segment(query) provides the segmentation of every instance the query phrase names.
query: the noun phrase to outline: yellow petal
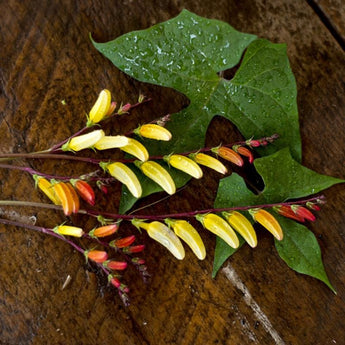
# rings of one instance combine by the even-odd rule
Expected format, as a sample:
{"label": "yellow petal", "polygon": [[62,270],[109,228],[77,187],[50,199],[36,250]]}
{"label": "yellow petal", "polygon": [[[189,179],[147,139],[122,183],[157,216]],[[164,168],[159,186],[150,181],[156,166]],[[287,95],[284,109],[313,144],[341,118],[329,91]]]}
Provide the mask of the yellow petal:
{"label": "yellow petal", "polygon": [[195,160],[196,163],[203,165],[216,171],[222,174],[226,174],[227,172],[227,168],[217,159],[211,156],[207,155],[203,153],[196,153],[198,154],[193,154],[192,153],[191,158]]}
{"label": "yellow petal", "polygon": [[260,224],[273,234],[274,237],[278,240],[282,240],[283,238],[283,232],[281,227],[277,220],[267,211],[263,209],[256,209],[252,210],[249,210],[250,214],[253,216],[254,220]]}
{"label": "yellow petal", "polygon": [[105,89],[100,92],[100,93],[96,102],[92,108],[89,113],[89,118],[87,126],[91,126],[99,122],[106,116],[111,104],[111,94],[109,90]]}
{"label": "yellow petal", "polygon": [[196,230],[191,224],[184,220],[180,220],[166,219],[165,221],[168,225],[172,227],[176,235],[186,242],[200,261],[206,258],[206,250],[203,242],[199,234]]}
{"label": "yellow petal", "polygon": [[161,244],[169,250],[177,259],[182,260],[185,256],[185,252],[183,246],[181,242],[178,238],[173,231],[170,230],[167,226],[160,222],[156,221],[149,223],[147,230],[149,236]]}
{"label": "yellow petal", "polygon": [[181,155],[173,154],[174,155],[167,156],[167,162],[173,167],[184,172],[197,179],[201,178],[203,175],[203,173],[201,169],[197,163],[191,159],[185,156]]}
{"label": "yellow petal", "polygon": [[168,130],[164,127],[160,126],[156,124],[145,124],[141,126],[136,130],[134,132],[142,136],[143,137],[156,140],[169,141],[172,137],[172,135],[169,130]]}
{"label": "yellow petal", "polygon": [[130,139],[125,136],[119,135],[115,136],[105,136],[100,139],[94,146],[97,150],[103,150],[116,148],[120,148],[124,146],[128,145]]}
{"label": "yellow petal", "polygon": [[106,167],[109,173],[116,179],[127,186],[127,187],[133,196],[137,198],[140,198],[142,193],[142,189],[139,181],[133,171],[124,164],[119,162],[115,162],[108,165]]}
{"label": "yellow petal", "polygon": [[142,161],[147,161],[149,157],[149,155],[147,149],[138,141],[134,139],[130,138],[128,138],[129,142],[128,144],[120,148],[121,150],[130,154]]}
{"label": "yellow petal", "polygon": [[62,225],[57,227],[54,230],[55,232],[61,234],[59,235],[64,235],[76,237],[82,237],[84,233],[82,228],[72,226]]}
{"label": "yellow petal", "polygon": [[201,215],[195,216],[203,225],[206,229],[212,232],[221,238],[230,246],[234,248],[238,248],[239,242],[237,235],[227,222],[222,218],[214,214],[210,213],[206,215]]}
{"label": "yellow petal", "polygon": [[175,193],[176,191],[176,187],[174,182],[172,178],[168,172],[159,164],[153,161],[146,161],[146,162],[139,164],[138,165],[144,174],[155,182],[164,190],[169,194],[171,195]]}
{"label": "yellow petal", "polygon": [[229,223],[244,239],[252,248],[256,247],[257,243],[257,238],[256,233],[252,225],[248,219],[242,214],[241,213],[236,211],[231,211],[233,212],[224,212],[223,214],[226,219]]}
{"label": "yellow petal", "polygon": [[61,147],[65,151],[79,151],[88,148],[92,147],[105,135],[103,130],[96,130],[89,133],[82,135],[74,137],[68,142]]}
{"label": "yellow petal", "polygon": [[46,179],[40,176],[35,175],[37,176],[34,177],[37,183],[38,188],[56,205],[60,205],[61,203],[60,199],[57,196],[53,188],[53,185]]}

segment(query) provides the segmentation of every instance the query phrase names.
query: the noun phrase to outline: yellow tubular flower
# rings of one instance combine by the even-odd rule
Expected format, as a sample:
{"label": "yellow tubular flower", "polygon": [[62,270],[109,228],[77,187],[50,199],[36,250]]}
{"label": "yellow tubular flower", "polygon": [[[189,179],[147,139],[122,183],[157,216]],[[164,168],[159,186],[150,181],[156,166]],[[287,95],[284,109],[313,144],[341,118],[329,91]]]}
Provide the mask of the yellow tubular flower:
{"label": "yellow tubular flower", "polygon": [[79,151],[88,148],[93,147],[101,138],[105,136],[104,131],[102,130],[96,130],[89,133],[82,135],[74,137],[72,139],[62,146],[62,150],[65,151]]}
{"label": "yellow tubular flower", "polygon": [[249,245],[253,248],[257,246],[257,238],[256,233],[252,225],[248,219],[243,215],[239,212],[235,211],[230,211],[232,212],[223,212],[223,215],[225,218],[229,223],[244,239]]}
{"label": "yellow tubular flower", "polygon": [[187,157],[182,155],[172,154],[173,155],[166,156],[165,159],[171,166],[188,174],[193,177],[197,179],[200,179],[203,175],[203,173],[201,169],[197,163],[191,159]]}
{"label": "yellow tubular flower", "polygon": [[234,248],[238,248],[239,242],[237,235],[227,222],[222,218],[214,214],[210,213],[205,215],[197,215],[196,218],[198,220],[202,223],[205,228],[221,238],[230,246]]}
{"label": "yellow tubular flower", "polygon": [[164,127],[160,126],[156,124],[145,124],[141,126],[134,130],[134,133],[143,137],[156,140],[169,141],[172,137],[172,135],[169,130],[168,130]]}
{"label": "yellow tubular flower", "polygon": [[56,205],[60,205],[61,203],[60,199],[57,196],[53,188],[53,185],[46,179],[40,176],[35,175],[33,176],[36,182],[39,189]]}
{"label": "yellow tubular flower", "polygon": [[97,150],[103,150],[123,147],[129,144],[129,140],[130,139],[125,136],[119,135],[115,136],[105,136],[100,139],[94,146]]}
{"label": "yellow tubular flower", "polygon": [[138,141],[134,139],[130,138],[128,138],[129,142],[128,144],[122,147],[120,147],[121,150],[132,155],[142,161],[144,161],[143,162],[148,160],[149,156],[147,149]]}
{"label": "yellow tubular flower", "polygon": [[147,161],[142,163],[137,161],[136,160],[136,165],[140,168],[144,175],[145,175],[155,182],[164,190],[169,194],[171,195],[175,193],[176,191],[176,187],[174,182],[172,178],[168,172],[159,164],[153,161]]}
{"label": "yellow tubular flower", "polygon": [[88,127],[100,122],[107,114],[111,104],[111,94],[109,90],[105,89],[100,92],[100,93],[96,102],[92,108],[89,113],[87,125]]}
{"label": "yellow tubular flower", "polygon": [[206,250],[203,242],[199,234],[193,226],[185,220],[181,220],[165,219],[166,224],[174,230],[175,234],[179,237],[185,242],[187,243],[199,260],[204,260],[206,256]]}
{"label": "yellow tubular flower", "polygon": [[207,155],[203,153],[197,153],[195,154],[191,154],[190,157],[197,163],[201,165],[203,165],[216,171],[222,174],[226,174],[227,172],[227,168],[217,159],[211,156]]}
{"label": "yellow tubular flower", "polygon": [[142,189],[139,181],[133,171],[124,164],[119,162],[109,164],[105,165],[106,168],[109,173],[116,179],[127,186],[127,187],[133,196],[137,198],[140,198],[142,194]]}
{"label": "yellow tubular flower", "polygon": [[174,232],[170,230],[167,226],[160,222],[154,221],[150,223],[145,223],[140,221],[136,222],[136,226],[138,226],[146,230],[149,236],[161,244],[169,250],[177,259],[182,260],[185,256],[185,252],[183,246],[181,242]]}
{"label": "yellow tubular flower", "polygon": [[61,235],[64,235],[76,237],[82,237],[84,233],[82,228],[71,226],[64,225],[60,225],[55,228],[54,231],[55,232]]}
{"label": "yellow tubular flower", "polygon": [[253,216],[254,220],[260,224],[273,234],[274,237],[278,240],[282,240],[283,238],[283,232],[281,227],[277,220],[267,211],[263,209],[251,209],[253,210],[249,210],[250,214]]}

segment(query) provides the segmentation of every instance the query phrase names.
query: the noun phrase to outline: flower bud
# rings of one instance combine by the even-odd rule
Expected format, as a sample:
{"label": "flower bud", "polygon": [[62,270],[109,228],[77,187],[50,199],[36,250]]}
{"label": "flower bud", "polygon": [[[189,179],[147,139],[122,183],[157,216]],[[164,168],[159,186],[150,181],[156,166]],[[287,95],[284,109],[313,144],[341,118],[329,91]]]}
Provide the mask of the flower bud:
{"label": "flower bud", "polygon": [[145,175],[155,182],[164,190],[169,194],[171,195],[175,193],[176,191],[176,187],[174,182],[171,176],[170,175],[161,165],[154,161],[148,161],[141,163],[143,162],[136,161],[135,164],[140,168],[144,175]]}
{"label": "flower bud", "polygon": [[278,240],[282,240],[283,238],[283,232],[280,225],[276,219],[270,213],[263,209],[252,209],[248,212],[253,216],[254,220],[260,224],[270,232],[272,233],[274,237]]}
{"label": "flower bud", "polygon": [[195,154],[191,154],[190,157],[192,159],[197,163],[201,165],[203,165],[216,171],[222,174],[226,174],[227,173],[227,169],[220,161],[215,158],[210,156],[203,153],[197,153]]}
{"label": "flower bud", "polygon": [[80,151],[84,149],[93,147],[101,138],[105,135],[103,130],[96,130],[89,133],[82,135],[74,137],[62,146],[61,149],[64,151]]}
{"label": "flower bud", "polygon": [[90,231],[89,235],[92,237],[104,237],[109,236],[113,234],[117,231],[119,227],[118,224],[115,223],[115,224],[106,225],[95,229],[91,231]]}
{"label": "flower bud", "polygon": [[114,261],[105,261],[103,264],[103,266],[112,270],[123,270],[127,268],[127,264],[126,262]]}
{"label": "flower bud", "polygon": [[277,213],[287,218],[289,218],[300,222],[304,222],[305,221],[303,217],[298,216],[291,208],[291,206],[281,205],[273,207],[273,208]]}
{"label": "flower bud", "polygon": [[60,234],[60,235],[64,235],[76,237],[82,237],[84,233],[82,228],[77,227],[73,226],[61,225],[53,229],[54,232]]}
{"label": "flower bud", "polygon": [[71,180],[72,185],[76,188],[77,191],[81,198],[89,204],[93,206],[95,203],[95,194],[92,188],[86,181],[80,180]]}
{"label": "flower bud", "polygon": [[310,221],[315,221],[316,217],[315,216],[311,211],[306,208],[299,205],[292,205],[291,208],[296,214],[297,215],[301,217]]}
{"label": "flower bud", "polygon": [[228,222],[244,239],[249,245],[253,248],[257,246],[257,238],[256,233],[252,225],[248,219],[242,214],[240,212],[234,211],[230,211],[232,212],[223,212],[223,215]]}
{"label": "flower bud", "polygon": [[169,141],[172,137],[172,135],[169,130],[157,124],[144,124],[133,131],[134,133],[143,137],[156,140]]}
{"label": "flower bud", "polygon": [[122,183],[127,186],[128,189],[134,197],[139,198],[140,198],[142,194],[142,190],[141,185],[138,179],[132,170],[126,166],[126,165],[120,162],[114,162],[116,163],[107,164],[109,163],[102,164],[101,162],[100,166],[104,168],[116,179]]}
{"label": "flower bud", "polygon": [[95,149],[100,150],[105,150],[109,149],[120,148],[125,146],[129,144],[129,140],[130,139],[125,136],[119,135],[115,136],[105,136],[100,139],[94,146]]}
{"label": "flower bud", "polygon": [[62,182],[57,182],[53,184],[53,189],[62,206],[65,215],[68,216],[72,214],[74,209],[75,209],[75,202],[72,195],[70,190],[66,183]]}
{"label": "flower bud", "polygon": [[234,150],[224,146],[220,146],[222,147],[217,147],[212,149],[212,153],[213,152],[218,155],[222,158],[238,166],[243,166],[244,163],[243,160],[239,154],[234,151]]}
{"label": "flower bud", "polygon": [[118,115],[122,115],[126,113],[128,113],[129,109],[130,111],[131,105],[132,104],[128,103],[124,105],[121,105],[118,111]]}
{"label": "flower bud", "polygon": [[206,250],[203,242],[199,234],[193,226],[185,220],[181,220],[165,219],[166,224],[173,229],[176,235],[189,245],[189,246],[199,260],[204,260],[206,256]]}
{"label": "flower bud", "polygon": [[128,144],[124,146],[120,147],[121,150],[127,153],[132,155],[142,161],[144,161],[143,162],[148,160],[149,156],[148,152],[144,145],[143,145],[138,141],[134,139],[130,138],[128,138]]}
{"label": "flower bud", "polygon": [[89,127],[95,124],[100,122],[107,114],[111,104],[111,94],[109,90],[105,89],[100,92],[100,93],[96,102],[92,108],[89,113],[87,125]]}
{"label": "flower bud", "polygon": [[115,248],[124,248],[129,246],[135,241],[135,237],[134,235],[130,235],[130,236],[124,238],[113,240],[115,241],[110,242],[110,245]]}
{"label": "flower bud", "polygon": [[243,146],[235,146],[234,148],[236,152],[243,156],[248,157],[249,163],[253,163],[254,159],[253,153],[247,148]]}
{"label": "flower bud", "polygon": [[229,224],[222,218],[217,215],[209,213],[205,215],[196,215],[196,219],[201,222],[204,227],[208,230],[212,232],[219,237],[224,240],[227,244],[233,248],[239,248],[239,242],[238,238],[236,234]]}
{"label": "flower bud", "polygon": [[86,251],[85,254],[87,258],[97,263],[102,263],[107,260],[108,256],[107,252],[98,250],[92,250],[90,251]]}
{"label": "flower bud", "polygon": [[129,253],[131,254],[136,253],[142,252],[145,248],[145,245],[137,245],[135,246],[130,246],[125,248],[124,251],[124,252]]}
{"label": "flower bud", "polygon": [[306,205],[309,209],[316,211],[320,211],[321,207],[320,209],[320,206],[312,202],[307,202]]}
{"label": "flower bud", "polygon": [[57,196],[53,188],[53,184],[51,183],[46,179],[42,177],[37,175],[33,175],[33,177],[35,180],[35,182],[40,190],[56,205],[60,205],[61,203],[60,199]]}
{"label": "flower bud", "polygon": [[200,179],[203,175],[203,173],[201,169],[197,163],[191,159],[185,156],[176,154],[172,154],[164,157],[165,161],[173,167],[184,172],[197,179]]}
{"label": "flower bud", "polygon": [[68,189],[70,194],[70,198],[72,199],[72,213],[78,213],[80,205],[80,203],[79,198],[77,193],[71,184],[68,182],[66,185]]}

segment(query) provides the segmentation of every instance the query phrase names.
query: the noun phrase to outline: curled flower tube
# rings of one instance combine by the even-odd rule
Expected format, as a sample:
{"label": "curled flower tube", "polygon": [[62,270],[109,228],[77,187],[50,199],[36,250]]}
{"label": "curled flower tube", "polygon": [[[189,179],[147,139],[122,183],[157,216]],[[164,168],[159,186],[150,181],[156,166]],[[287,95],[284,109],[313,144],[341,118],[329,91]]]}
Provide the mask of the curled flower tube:
{"label": "curled flower tube", "polygon": [[119,227],[118,224],[115,223],[115,224],[106,225],[92,230],[92,231],[89,232],[90,237],[104,237],[109,236],[113,234],[117,231]]}
{"label": "curled flower tube", "polygon": [[57,182],[53,184],[53,189],[58,198],[59,199],[63,209],[65,215],[68,216],[72,214],[75,207],[73,197],[71,194],[71,192],[66,183],[62,182]]}
{"label": "curled flower tube", "polygon": [[181,242],[174,232],[169,229],[166,225],[158,221],[154,221],[150,223],[146,223],[142,221],[134,219],[132,222],[135,226],[146,230],[149,236],[153,239],[158,242],[169,250],[177,259],[182,260],[185,256],[185,252],[183,246]]}
{"label": "curled flower tube", "polygon": [[89,113],[87,124],[87,127],[93,126],[95,124],[100,122],[108,113],[109,109],[111,105],[111,94],[109,90],[105,89],[100,92],[100,93],[95,103]]}
{"label": "curled flower tube", "polygon": [[88,251],[84,251],[86,252],[84,254],[86,258],[91,260],[97,263],[102,263],[107,260],[108,256],[107,252],[99,250],[92,250]]}
{"label": "curled flower tube", "polygon": [[243,146],[238,145],[233,147],[234,150],[241,155],[247,157],[249,161],[249,163],[253,163],[254,159],[254,157],[252,151],[247,148]]}
{"label": "curled flower tube", "polygon": [[144,161],[143,162],[148,160],[149,156],[148,152],[144,145],[143,145],[138,141],[134,139],[130,138],[128,138],[128,142],[129,141],[127,145],[120,147],[121,150],[132,155],[142,161]]}
{"label": "curled flower tube", "polygon": [[175,234],[185,242],[192,250],[199,260],[204,260],[206,256],[206,250],[203,242],[199,234],[196,230],[191,224],[184,220],[177,220],[166,218],[165,223],[174,230]]}
{"label": "curled flower tube", "polygon": [[201,165],[203,165],[216,171],[222,174],[226,174],[227,172],[227,168],[217,159],[203,153],[194,153],[196,154],[191,154],[190,157],[192,159],[197,163]]}
{"label": "curled flower tube", "polygon": [[242,214],[240,212],[234,211],[230,211],[232,212],[223,212],[222,214],[224,217],[228,222],[244,239],[249,245],[253,248],[257,246],[257,238],[256,233],[252,225],[248,219]]}
{"label": "curled flower tube", "polygon": [[193,177],[197,179],[200,179],[203,175],[202,169],[199,166],[196,162],[189,158],[185,156],[176,154],[171,154],[173,155],[168,155],[164,157],[164,160],[173,167],[184,172]]}
{"label": "curled flower tube", "polygon": [[104,150],[123,147],[129,144],[129,140],[130,139],[125,136],[121,135],[116,135],[118,136],[105,136],[100,139],[94,146],[97,150]]}
{"label": "curled flower tube", "polygon": [[238,238],[236,234],[229,224],[222,218],[215,214],[209,213],[205,215],[196,215],[196,219],[201,222],[202,225],[208,230],[212,232],[219,237],[225,241],[230,247],[235,248],[239,248],[239,242]]}
{"label": "curled flower tube", "polygon": [[77,180],[71,179],[70,182],[75,188],[77,191],[80,197],[88,203],[93,206],[95,203],[95,194],[93,189],[92,188],[86,181],[82,180]]}
{"label": "curled flower tube", "polygon": [[174,182],[172,178],[168,172],[159,164],[157,162],[151,161],[142,162],[136,161],[135,164],[140,168],[144,175],[145,175],[155,182],[164,190],[169,194],[171,195],[175,193],[176,191],[176,187]]}
{"label": "curled flower tube", "polygon": [[60,235],[64,235],[76,237],[82,237],[84,233],[83,229],[79,227],[64,225],[60,225],[53,229],[54,232],[60,234]]}
{"label": "curled flower tube", "polygon": [[221,147],[216,147],[211,150],[213,152],[218,155],[222,158],[238,166],[243,166],[244,163],[242,157],[236,152],[234,150],[224,146],[219,146]]}
{"label": "curled flower tube", "polygon": [[60,199],[57,196],[53,188],[53,184],[51,183],[46,179],[42,177],[37,175],[33,175],[35,182],[40,190],[56,205],[60,205],[61,203]]}
{"label": "curled flower tube", "polygon": [[142,188],[140,183],[133,171],[124,164],[120,162],[108,163],[101,162],[100,165],[103,169],[107,170],[113,177],[122,183],[127,186],[128,189],[135,198],[140,198],[142,194]]}
{"label": "curled flower tube", "polygon": [[260,224],[270,232],[272,233],[274,237],[278,240],[282,240],[283,238],[283,232],[281,227],[277,220],[274,217],[274,216],[267,211],[263,209],[252,209],[248,211],[253,217],[254,220]]}
{"label": "curled flower tube", "polygon": [[84,149],[93,147],[101,138],[105,135],[103,130],[96,130],[89,133],[82,135],[74,137],[62,146],[61,149],[64,151],[74,151],[74,152],[83,150]]}
{"label": "curled flower tube", "polygon": [[143,137],[156,140],[169,141],[172,137],[172,135],[169,130],[157,124],[144,124],[133,131],[134,133]]}

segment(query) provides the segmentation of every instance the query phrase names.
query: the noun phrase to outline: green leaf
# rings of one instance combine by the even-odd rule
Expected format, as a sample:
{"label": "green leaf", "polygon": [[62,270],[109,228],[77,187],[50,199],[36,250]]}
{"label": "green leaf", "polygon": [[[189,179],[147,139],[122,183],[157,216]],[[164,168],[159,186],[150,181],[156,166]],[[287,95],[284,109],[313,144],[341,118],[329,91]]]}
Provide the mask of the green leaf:
{"label": "green leaf", "polygon": [[275,245],[279,255],[286,263],[291,268],[297,272],[311,276],[322,281],[334,292],[335,291],[326,274],[321,257],[321,251],[318,243],[313,233],[304,226],[289,219],[277,215],[277,218],[284,232],[284,239],[280,241],[275,240]]}
{"label": "green leaf", "polygon": [[[107,43],[97,43],[93,41],[94,46],[120,69],[138,80],[176,89],[186,95],[190,100],[190,106],[172,116],[166,127],[173,133],[173,141],[166,143],[150,144],[149,150],[151,154],[167,154],[172,152],[179,153],[203,147],[207,128],[214,115],[221,115],[232,121],[246,138],[253,137],[260,138],[277,132],[281,137],[276,142],[260,150],[260,154],[268,154],[288,146],[296,160],[301,160],[301,149],[296,98],[296,83],[290,68],[285,45],[274,44],[250,34],[240,33],[225,22],[203,18],[184,10],[177,17],[145,30],[131,32]],[[246,49],[241,65],[232,80],[226,80],[219,76],[218,72],[235,67],[239,62]]]}
{"label": "green leaf", "polygon": [[[269,156],[257,159],[254,162],[255,167],[263,179],[265,186],[263,191],[257,195],[248,190],[244,181],[239,175],[234,174],[221,180],[219,186],[214,207],[219,208],[241,206],[251,206],[275,203],[279,203],[291,199],[305,197],[319,192],[335,184],[345,182],[343,180],[332,177],[319,174],[301,165],[292,158],[287,148]],[[215,259],[218,270],[220,262],[224,263],[227,258],[235,252],[225,248],[217,241]],[[287,227],[284,236],[291,230]],[[216,271],[212,272],[215,276]],[[298,257],[298,252],[295,256]]]}

